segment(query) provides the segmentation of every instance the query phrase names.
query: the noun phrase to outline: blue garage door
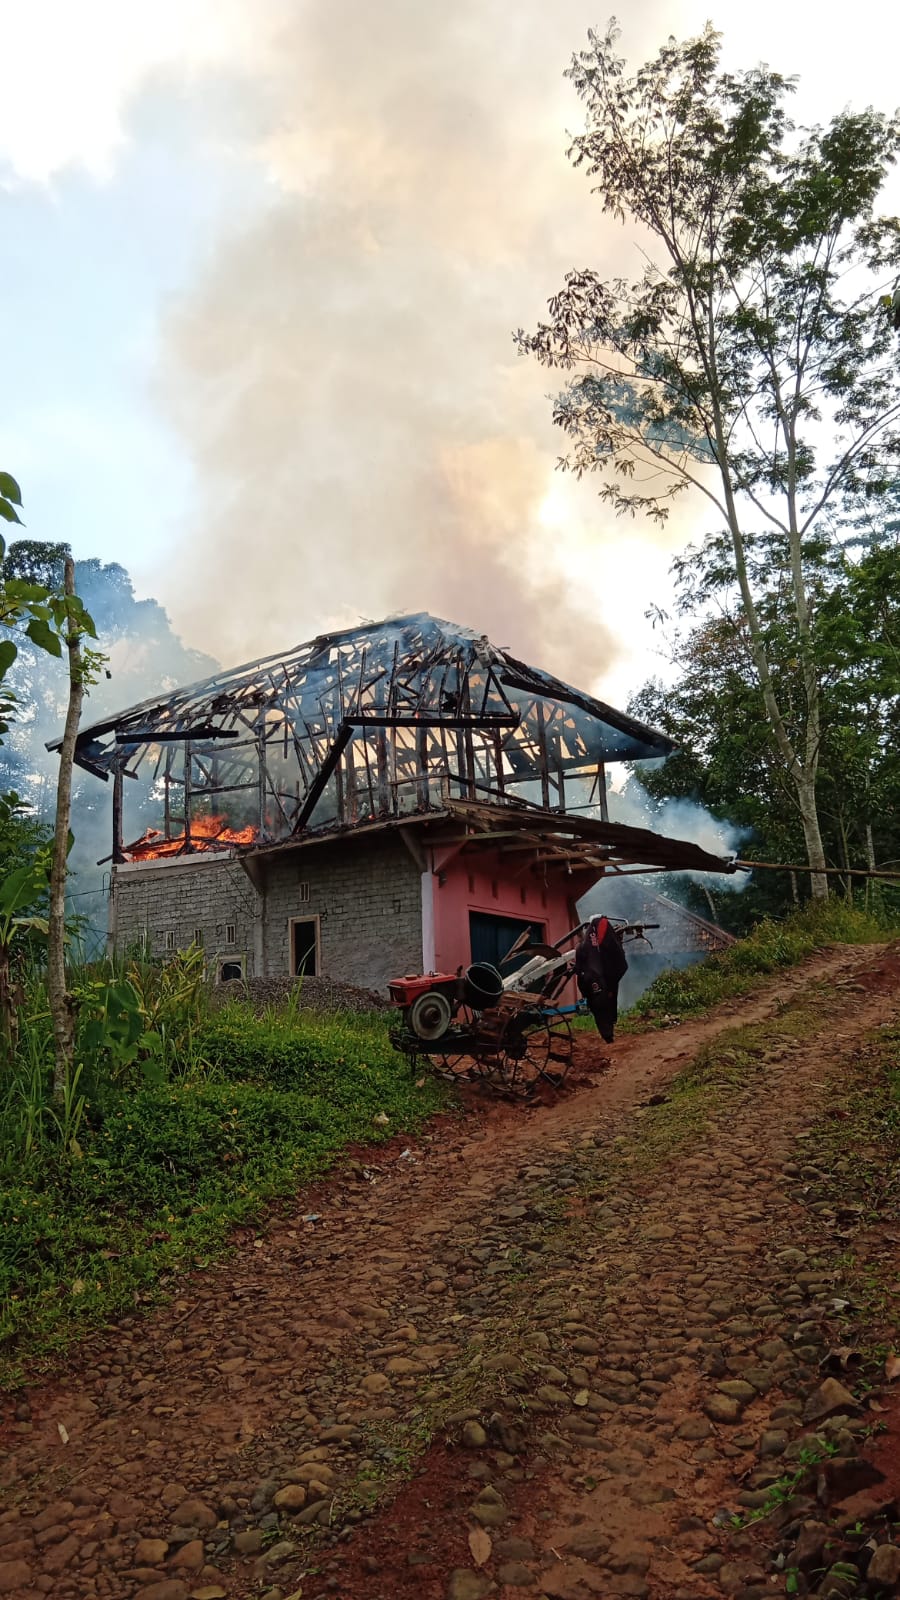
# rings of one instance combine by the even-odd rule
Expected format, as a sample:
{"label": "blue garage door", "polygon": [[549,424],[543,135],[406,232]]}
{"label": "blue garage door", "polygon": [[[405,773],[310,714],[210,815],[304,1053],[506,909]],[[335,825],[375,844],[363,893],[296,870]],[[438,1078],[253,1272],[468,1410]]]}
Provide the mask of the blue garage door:
{"label": "blue garage door", "polygon": [[469,915],[471,954],[473,962],[486,962],[498,968],[506,976],[523,964],[528,957],[523,953],[507,964],[503,964],[504,958],[512,946],[525,930],[529,932],[529,943],[544,942],[546,937],[546,925],[542,923],[472,911]]}

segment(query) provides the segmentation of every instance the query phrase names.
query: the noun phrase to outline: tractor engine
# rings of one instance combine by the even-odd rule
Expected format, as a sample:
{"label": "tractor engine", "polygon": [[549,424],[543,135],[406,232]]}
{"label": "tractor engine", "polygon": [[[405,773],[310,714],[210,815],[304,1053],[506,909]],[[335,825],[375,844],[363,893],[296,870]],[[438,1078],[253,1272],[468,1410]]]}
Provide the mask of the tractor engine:
{"label": "tractor engine", "polygon": [[390,981],[389,987],[390,999],[403,1012],[403,1021],[412,1034],[424,1042],[435,1043],[447,1035],[460,1007],[465,1006],[476,1012],[495,1006],[503,991],[503,981],[497,969],[485,963],[475,963],[464,972],[460,971],[453,975],[443,974],[410,975]]}

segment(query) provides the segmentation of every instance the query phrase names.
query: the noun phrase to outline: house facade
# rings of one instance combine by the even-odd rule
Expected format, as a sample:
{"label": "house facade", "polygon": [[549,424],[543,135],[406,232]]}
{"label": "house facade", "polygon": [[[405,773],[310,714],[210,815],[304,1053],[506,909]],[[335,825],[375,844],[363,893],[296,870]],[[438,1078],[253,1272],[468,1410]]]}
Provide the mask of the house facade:
{"label": "house facade", "polygon": [[127,862],[115,867],[110,900],[110,943],[119,951],[138,945],[163,958],[196,943],[202,946],[217,979],[305,973],[384,990],[391,978],[413,971],[454,971],[476,959],[498,962],[526,928],[534,940],[553,943],[578,922],[577,899],[597,880],[595,871],[535,877],[526,858],[513,871],[496,850],[465,851],[442,841],[440,830],[419,826],[412,837],[387,828],[361,837],[322,838],[307,848],[289,848],[252,859],[235,849]]}
{"label": "house facade", "polygon": [[[419,614],[332,635],[125,711],[80,733],[76,760],[113,788],[110,944],[117,951],[139,944],[161,958],[200,943],[217,979],[308,973],[379,989],[403,972],[453,971],[475,959],[498,962],[526,929],[532,941],[553,943],[577,924],[580,898],[605,874],[674,870],[730,871],[731,865],[689,843],[609,822],[605,773],[610,762],[664,756],[672,748],[663,735],[510,656],[473,632]],[[128,844],[128,780],[137,785],[143,831]]]}

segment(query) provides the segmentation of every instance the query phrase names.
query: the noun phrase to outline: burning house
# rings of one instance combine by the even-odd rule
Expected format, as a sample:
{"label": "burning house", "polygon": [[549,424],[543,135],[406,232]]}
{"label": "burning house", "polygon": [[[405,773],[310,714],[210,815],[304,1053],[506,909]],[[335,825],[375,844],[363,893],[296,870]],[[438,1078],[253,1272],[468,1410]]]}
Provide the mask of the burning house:
{"label": "burning house", "polygon": [[[577,922],[577,901],[605,875],[674,870],[729,872],[732,864],[689,843],[609,821],[605,773],[613,762],[665,756],[673,748],[663,735],[519,660],[474,633],[421,613],[323,636],[309,643],[130,708],[79,733],[76,758],[82,768],[113,785],[110,943],[118,950],[141,941],[159,957],[200,942],[217,978],[311,973],[379,988],[402,971],[452,970],[473,960],[498,961],[526,928],[541,942],[552,942]],[[128,797],[135,779],[156,809],[156,825],[129,840]]]}

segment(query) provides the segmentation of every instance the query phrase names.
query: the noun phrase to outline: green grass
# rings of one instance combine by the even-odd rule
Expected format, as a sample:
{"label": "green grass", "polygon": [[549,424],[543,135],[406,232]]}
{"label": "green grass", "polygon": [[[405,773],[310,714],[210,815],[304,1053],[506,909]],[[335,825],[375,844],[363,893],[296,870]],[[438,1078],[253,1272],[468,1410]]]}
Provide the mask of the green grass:
{"label": "green grass", "polygon": [[258,1218],[268,1202],[294,1194],[298,1186],[325,1172],[349,1143],[371,1144],[413,1129],[448,1102],[444,1088],[429,1076],[420,1088],[390,1045],[384,1020],[376,1016],[254,1016],[248,1006],[232,1005],[200,1026],[197,1042],[205,1064],[205,1074],[155,1085],[101,1080],[95,1073],[74,1154],[44,1140],[24,1160],[12,1137],[16,1123],[0,1122],[0,1386],[19,1382],[23,1361],[63,1350],[87,1328],[165,1292],[175,1272],[206,1261],[225,1247],[234,1224]]}
{"label": "green grass", "polygon": [[900,932],[900,924],[873,916],[833,897],[823,906],[809,907],[780,922],[764,919],[747,937],[695,966],[661,973],[622,1019],[624,1031],[636,1031],[707,1011],[721,1001],[748,993],[774,972],[794,966],[818,949],[838,943],[857,944],[877,942]]}

